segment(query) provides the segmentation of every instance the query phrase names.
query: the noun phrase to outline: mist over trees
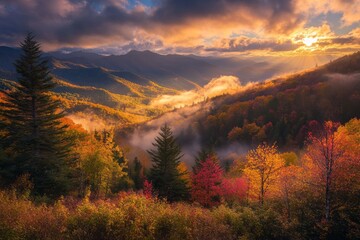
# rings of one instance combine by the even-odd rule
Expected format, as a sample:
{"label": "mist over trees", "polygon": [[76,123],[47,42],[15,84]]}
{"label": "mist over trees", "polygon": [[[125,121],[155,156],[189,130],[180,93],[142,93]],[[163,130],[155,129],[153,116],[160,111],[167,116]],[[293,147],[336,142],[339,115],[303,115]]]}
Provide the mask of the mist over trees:
{"label": "mist over trees", "polygon": [[[106,128],[89,131],[65,116],[63,103],[52,92],[55,86],[46,62],[33,35],[29,34],[21,45],[22,55],[15,64],[18,74],[18,80],[13,87],[0,91],[0,239],[205,239],[360,239],[360,128],[359,111],[357,107],[359,83],[358,79],[352,79],[344,85],[320,78],[316,81],[311,81],[320,75],[309,73],[281,82],[264,83],[242,94],[219,97],[208,101],[212,104],[205,113],[197,115],[196,122],[189,124],[186,135],[182,130],[178,135],[174,134],[176,126],[164,123],[151,141],[152,145],[144,156],[138,151],[136,158],[127,159],[129,147],[119,145],[118,129]],[[234,143],[247,144],[250,150],[236,156],[225,165],[222,156],[216,152],[216,147],[227,146]],[[200,152],[194,152],[192,164],[187,164],[181,145],[195,134],[200,134]],[[358,66],[354,62],[341,59],[330,64],[338,64],[346,74]]]}

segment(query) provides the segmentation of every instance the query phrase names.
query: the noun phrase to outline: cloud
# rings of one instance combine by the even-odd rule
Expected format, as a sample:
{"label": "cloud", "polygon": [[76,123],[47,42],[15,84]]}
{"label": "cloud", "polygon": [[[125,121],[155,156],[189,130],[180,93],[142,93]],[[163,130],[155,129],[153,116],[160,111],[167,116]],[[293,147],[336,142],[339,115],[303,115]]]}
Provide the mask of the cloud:
{"label": "cloud", "polygon": [[304,12],[308,12],[312,15],[317,15],[330,13],[340,13],[341,15],[342,24],[345,26],[349,26],[360,21],[360,2],[357,0],[330,0],[332,1],[324,0],[320,0],[316,1],[312,0],[297,0],[296,7],[300,11]]}
{"label": "cloud", "polygon": [[34,31],[46,50],[67,47],[77,47],[113,50],[122,53],[130,49],[144,50],[148,49],[160,52],[191,52],[207,54],[217,52],[267,51],[276,52],[292,51],[298,47],[288,36],[303,29],[309,18],[317,14],[332,12],[341,13],[343,23],[348,25],[355,24],[360,20],[359,7],[359,1],[351,0],[317,1],[303,0],[195,0],[191,1],[179,0],[157,0],[148,5],[141,1],[115,0],[59,0],[55,1],[41,0],[2,0],[0,4],[0,44],[11,45],[17,45],[28,31]]}
{"label": "cloud", "polygon": [[242,87],[238,78],[234,76],[220,76],[222,77],[212,79],[208,84],[201,88],[195,90],[187,91],[181,93],[177,95],[163,95],[154,99],[151,103],[152,107],[160,108],[162,107],[169,108],[173,107],[177,108],[192,105],[197,103],[202,102],[209,98],[211,98],[225,94],[232,94],[237,92],[242,91],[250,87],[254,83],[248,83]]}
{"label": "cloud", "polygon": [[186,1],[180,0],[168,0],[166,1],[162,1],[162,6],[157,9],[154,14],[154,19],[159,22],[163,22],[168,24],[175,25],[180,23],[185,24],[189,22],[206,19],[208,21],[212,24],[217,22],[226,27],[226,25],[242,25],[253,26],[258,23],[262,23],[262,26],[271,31],[275,29],[279,31],[285,32],[302,22],[302,16],[295,14],[294,1],[284,0],[221,0],[209,0],[205,1],[201,0]]}
{"label": "cloud", "polygon": [[76,124],[81,124],[84,129],[88,131],[101,130],[114,128],[117,124],[114,122],[97,117],[97,115],[90,111],[88,111],[81,113],[82,112],[67,115],[66,117],[70,119]]}
{"label": "cloud", "polygon": [[279,51],[291,51],[296,49],[301,46],[299,43],[294,43],[289,39],[281,41],[280,40],[272,39],[267,40],[263,39],[250,38],[242,36],[241,37],[226,39],[222,39],[216,42],[213,47],[205,49],[207,51],[211,51],[234,52],[243,52],[256,50]]}

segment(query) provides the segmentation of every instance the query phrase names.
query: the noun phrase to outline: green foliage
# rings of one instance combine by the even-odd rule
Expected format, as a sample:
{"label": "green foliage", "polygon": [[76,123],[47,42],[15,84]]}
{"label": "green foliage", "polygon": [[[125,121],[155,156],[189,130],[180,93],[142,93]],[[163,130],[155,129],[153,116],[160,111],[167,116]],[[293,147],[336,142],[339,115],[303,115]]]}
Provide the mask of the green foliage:
{"label": "green foliage", "polygon": [[134,183],[134,186],[137,191],[143,187],[143,183],[145,179],[145,170],[140,160],[136,157],[135,158],[130,167],[130,169],[129,174]]}
{"label": "green foliage", "polygon": [[161,129],[159,136],[155,138],[155,143],[153,143],[154,149],[148,151],[151,157],[153,165],[150,171],[149,180],[152,181],[154,188],[160,198],[165,198],[170,201],[186,200],[189,196],[187,184],[185,180],[181,176],[185,173],[180,173],[178,169],[182,155],[180,146],[176,142],[170,128],[165,124]]}
{"label": "green foliage", "polygon": [[66,125],[63,125],[60,120],[64,115],[59,111],[60,102],[53,100],[49,93],[55,86],[55,84],[50,76],[46,61],[42,59],[39,43],[35,41],[33,35],[29,34],[21,45],[22,55],[15,63],[17,73],[19,74],[18,83],[12,91],[4,91],[5,96],[5,101],[2,105],[1,115],[5,119],[4,130],[1,140],[10,161],[1,164],[2,168],[7,166],[7,171],[12,173],[12,177],[11,181],[24,174],[30,174],[30,178],[34,185],[34,192],[41,195],[58,196],[67,192],[69,187],[67,179],[68,169],[70,158],[69,159],[70,146],[65,134]]}

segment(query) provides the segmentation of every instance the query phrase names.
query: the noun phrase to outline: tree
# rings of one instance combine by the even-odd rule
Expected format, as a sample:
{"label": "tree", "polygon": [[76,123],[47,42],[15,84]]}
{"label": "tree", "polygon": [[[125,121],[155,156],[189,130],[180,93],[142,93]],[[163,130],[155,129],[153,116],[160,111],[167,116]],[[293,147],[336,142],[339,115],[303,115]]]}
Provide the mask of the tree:
{"label": "tree", "polygon": [[209,148],[203,148],[200,150],[195,158],[195,164],[193,168],[194,173],[199,167],[200,169],[201,165],[201,164],[210,158],[214,161],[218,163],[219,163],[219,161],[216,152],[211,147]]}
{"label": "tree", "polygon": [[144,174],[144,168],[141,162],[138,158],[139,157],[135,157],[135,158],[130,169],[129,174],[131,175],[132,181],[133,179],[135,189],[138,190],[142,188],[143,187],[144,179],[145,179]]}
{"label": "tree", "polygon": [[222,181],[221,186],[222,192],[222,196],[227,203],[241,202],[244,198],[245,199],[248,187],[246,179],[241,177],[237,177],[235,178],[224,178]]}
{"label": "tree", "polygon": [[310,132],[308,138],[309,142],[307,150],[307,157],[311,160],[315,167],[318,172],[320,179],[324,181],[325,193],[325,220],[328,222],[330,218],[331,204],[331,200],[333,180],[333,174],[334,170],[337,166],[337,162],[344,155],[344,150],[340,143],[341,139],[338,134],[334,134],[340,125],[341,124],[330,121],[326,121],[320,129],[313,130],[313,132]]}
{"label": "tree", "polygon": [[154,191],[156,191],[159,197],[165,198],[171,202],[180,200],[184,200],[188,198],[188,190],[186,181],[181,177],[184,173],[180,173],[178,169],[179,164],[182,157],[181,150],[180,146],[177,144],[170,127],[165,124],[160,130],[159,136],[155,138],[155,143],[152,144],[155,148],[148,151],[150,155],[153,164],[150,170],[149,180],[151,181],[153,185]]}
{"label": "tree", "polygon": [[186,164],[184,163],[186,162],[180,162],[180,164],[178,166],[178,170],[181,175],[180,178],[184,180],[189,188],[191,185],[191,176],[188,170],[188,168]]}
{"label": "tree", "polygon": [[197,171],[193,173],[192,178],[192,191],[191,193],[193,201],[195,201],[199,203],[205,207],[212,207],[220,204],[222,189],[221,185],[223,172],[219,164],[214,161],[210,157],[205,161],[200,163],[200,166]]}
{"label": "tree", "polygon": [[248,176],[250,183],[250,187],[258,193],[259,199],[262,206],[264,203],[264,197],[270,186],[274,185],[274,183],[277,179],[279,170],[284,166],[284,161],[279,154],[275,145],[270,146],[265,143],[260,145],[254,150],[250,150],[246,157],[247,159],[247,163],[244,172]]}
{"label": "tree", "polygon": [[43,59],[39,43],[35,41],[33,34],[28,34],[23,43],[21,43],[22,54],[15,64],[18,75],[18,84],[14,84],[14,91],[4,91],[5,97],[5,101],[2,107],[2,116],[7,120],[4,129],[5,133],[1,139],[1,141],[8,155],[12,157],[13,162],[12,166],[14,178],[18,177],[24,174],[30,174],[30,178],[34,185],[34,189],[35,193],[56,196],[63,194],[68,190],[67,177],[67,168],[69,161],[70,146],[65,134],[66,126],[61,123],[63,114],[60,110],[60,102],[52,99],[50,91],[56,86],[50,75],[46,60]]}
{"label": "tree", "polygon": [[[128,174],[127,173],[127,160],[122,154],[121,150],[114,142],[111,134],[103,134],[101,135],[95,133],[93,134],[87,134],[76,142],[74,146],[78,155],[77,167],[78,173],[78,180],[77,184],[80,197],[81,196],[87,196],[89,189],[93,197],[104,197],[127,187]],[[106,140],[104,140],[103,136],[106,136]]]}

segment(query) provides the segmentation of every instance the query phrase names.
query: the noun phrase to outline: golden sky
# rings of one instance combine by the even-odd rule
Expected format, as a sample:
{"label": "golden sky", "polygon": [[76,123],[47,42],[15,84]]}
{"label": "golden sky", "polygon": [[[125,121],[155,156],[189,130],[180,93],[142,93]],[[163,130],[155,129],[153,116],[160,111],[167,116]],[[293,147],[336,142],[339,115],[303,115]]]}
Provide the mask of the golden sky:
{"label": "golden sky", "polygon": [[27,32],[34,32],[42,43],[45,50],[75,50],[84,48],[104,54],[121,54],[133,49],[138,50],[149,50],[165,54],[171,53],[224,56],[244,55],[255,56],[337,55],[343,55],[360,50],[360,0],[192,0],[47,0],[0,0],[0,45],[17,46]]}

